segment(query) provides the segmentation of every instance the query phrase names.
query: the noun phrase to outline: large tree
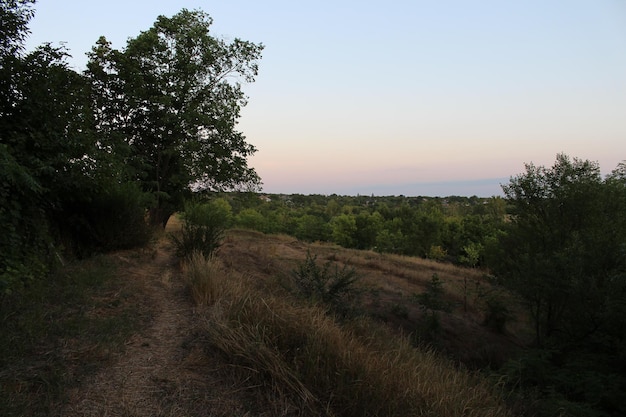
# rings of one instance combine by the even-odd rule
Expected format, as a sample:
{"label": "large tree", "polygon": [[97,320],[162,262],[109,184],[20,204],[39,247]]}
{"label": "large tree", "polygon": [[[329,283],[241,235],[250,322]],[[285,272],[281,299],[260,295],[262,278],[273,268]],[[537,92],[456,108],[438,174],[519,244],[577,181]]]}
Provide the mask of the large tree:
{"label": "large tree", "polygon": [[90,78],[94,95],[94,111],[103,146],[123,156],[127,167],[127,177],[141,181],[145,191],[152,193],[154,199],[150,214],[152,223],[164,225],[169,217],[180,205],[184,196],[191,188],[216,190],[244,188],[257,189],[261,182],[254,169],[247,166],[247,160],[256,150],[236,128],[241,108],[247,103],[240,82],[252,82],[257,74],[262,45],[236,39],[230,42],[211,36],[210,29],[213,20],[204,12],[184,10],[172,17],[159,16],[152,28],[129,40],[124,50],[115,50],[103,36],[91,52],[86,75]]}

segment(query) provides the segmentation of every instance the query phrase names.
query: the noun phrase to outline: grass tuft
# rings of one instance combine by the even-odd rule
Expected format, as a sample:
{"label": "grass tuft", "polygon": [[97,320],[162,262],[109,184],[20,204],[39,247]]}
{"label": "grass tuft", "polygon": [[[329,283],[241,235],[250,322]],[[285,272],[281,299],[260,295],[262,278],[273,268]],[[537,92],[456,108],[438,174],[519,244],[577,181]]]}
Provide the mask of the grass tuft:
{"label": "grass tuft", "polygon": [[183,262],[181,267],[183,276],[190,290],[192,298],[199,305],[211,305],[220,297],[225,277],[225,273],[219,261],[211,255],[207,259],[201,252],[195,251]]}

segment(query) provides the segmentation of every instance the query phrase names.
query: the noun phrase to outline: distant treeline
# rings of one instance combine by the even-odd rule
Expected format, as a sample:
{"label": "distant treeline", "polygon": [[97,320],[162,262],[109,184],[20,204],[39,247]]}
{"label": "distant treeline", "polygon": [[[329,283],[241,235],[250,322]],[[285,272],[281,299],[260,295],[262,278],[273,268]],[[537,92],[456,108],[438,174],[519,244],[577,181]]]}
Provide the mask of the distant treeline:
{"label": "distant treeline", "polygon": [[505,200],[499,197],[486,198],[453,196],[444,198],[435,197],[310,195],[294,194],[223,194],[222,197],[232,208],[234,226],[249,228],[268,233],[285,233],[306,241],[320,241],[333,242],[345,247],[423,257],[473,266],[481,265],[486,248],[495,242],[507,219],[507,209]]}

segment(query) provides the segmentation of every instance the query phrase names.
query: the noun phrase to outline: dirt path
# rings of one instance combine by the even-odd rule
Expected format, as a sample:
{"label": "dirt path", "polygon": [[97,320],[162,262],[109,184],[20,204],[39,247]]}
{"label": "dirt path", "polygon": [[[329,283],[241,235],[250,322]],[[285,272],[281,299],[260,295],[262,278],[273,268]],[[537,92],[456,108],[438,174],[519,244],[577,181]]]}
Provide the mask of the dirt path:
{"label": "dirt path", "polygon": [[61,412],[61,416],[156,416],[223,415],[216,406],[216,389],[207,389],[212,385],[206,357],[194,347],[193,307],[185,292],[184,286],[179,276],[176,261],[166,238],[162,238],[156,246],[153,256],[143,255],[138,259],[119,256],[124,265],[121,269],[121,273],[133,280],[144,297],[145,306],[152,314],[149,327],[130,338],[124,352],[109,366],[82,383],[81,387],[70,395],[69,402]]}

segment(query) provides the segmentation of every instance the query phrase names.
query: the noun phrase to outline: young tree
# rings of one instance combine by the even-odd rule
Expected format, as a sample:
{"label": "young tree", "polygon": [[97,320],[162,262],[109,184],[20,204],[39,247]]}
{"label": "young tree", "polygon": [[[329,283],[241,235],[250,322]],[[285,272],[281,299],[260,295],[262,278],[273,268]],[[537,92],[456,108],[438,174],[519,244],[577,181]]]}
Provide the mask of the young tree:
{"label": "young tree", "polygon": [[241,108],[247,103],[240,82],[253,82],[258,70],[257,61],[261,58],[262,45],[236,39],[229,43],[210,35],[211,18],[203,12],[184,9],[173,17],[158,17],[152,28],[129,40],[124,50],[120,51],[111,48],[111,44],[102,36],[90,54],[87,75],[91,81],[98,129],[106,143],[125,157],[129,177],[141,180],[145,191],[151,192],[154,197],[154,204],[150,211],[151,223],[164,225],[171,214],[179,207],[190,188],[217,190],[244,188],[257,189],[261,182],[255,171],[247,165],[247,160],[256,150],[236,128]]}

